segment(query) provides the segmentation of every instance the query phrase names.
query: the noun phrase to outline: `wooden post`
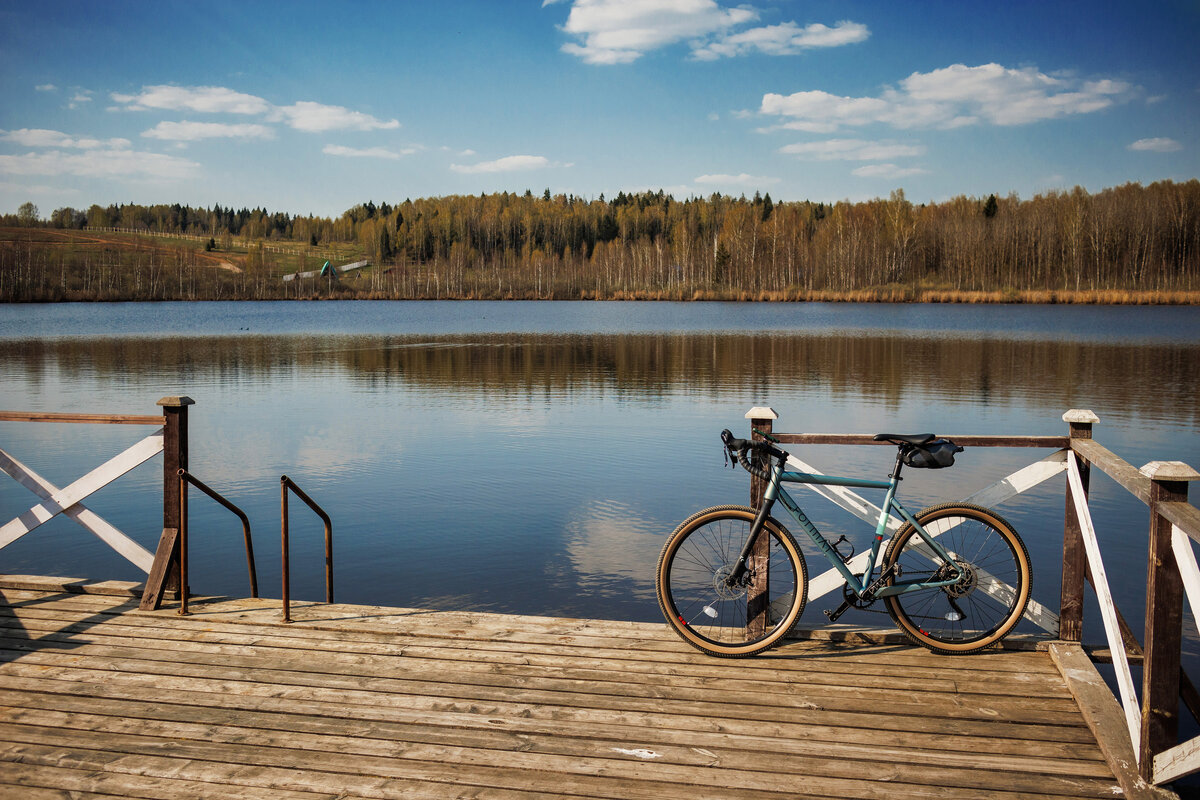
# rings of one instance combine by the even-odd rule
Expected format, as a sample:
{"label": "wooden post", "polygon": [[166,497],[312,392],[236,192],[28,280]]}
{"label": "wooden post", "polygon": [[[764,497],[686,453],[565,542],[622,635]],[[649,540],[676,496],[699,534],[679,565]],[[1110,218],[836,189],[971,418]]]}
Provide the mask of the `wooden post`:
{"label": "wooden post", "polygon": [[[755,575],[747,596],[747,639],[757,638],[765,634],[769,626],[768,612],[769,602],[769,578],[768,571],[770,548],[769,536],[761,536],[748,558],[748,565]],[[759,432],[772,434],[773,421],[779,417],[770,407],[754,407],[744,416],[751,421],[751,440],[763,440]],[[757,510],[762,504],[767,482],[761,479],[751,477],[750,505]]]}
{"label": "wooden post", "polygon": [[1139,471],[1151,479],[1149,548],[1144,648],[1141,739],[1139,760],[1141,775],[1149,781],[1153,779],[1153,757],[1177,744],[1182,624],[1183,584],[1171,544],[1172,524],[1158,513],[1161,503],[1187,502],[1188,482],[1200,479],[1200,474],[1183,462],[1150,462]]}
{"label": "wooden post", "polygon": [[[1061,591],[1059,640],[1076,643],[1081,641],[1084,592],[1084,585],[1087,569],[1086,554],[1079,521],[1068,485],[1066,493]],[[1070,426],[1069,439],[1092,439],[1092,424],[1100,420],[1091,410],[1073,409],[1065,413],[1062,418]],[[1085,498],[1089,487],[1090,463],[1076,454]]]}
{"label": "wooden post", "polygon": [[179,470],[188,468],[188,440],[187,407],[196,403],[188,396],[168,396],[160,399],[156,404],[162,407],[165,418],[163,446],[164,462],[163,529],[150,573],[147,578],[140,606],[144,610],[153,610],[160,606],[164,590],[188,591],[186,587],[180,587],[179,552],[178,534],[181,516]]}

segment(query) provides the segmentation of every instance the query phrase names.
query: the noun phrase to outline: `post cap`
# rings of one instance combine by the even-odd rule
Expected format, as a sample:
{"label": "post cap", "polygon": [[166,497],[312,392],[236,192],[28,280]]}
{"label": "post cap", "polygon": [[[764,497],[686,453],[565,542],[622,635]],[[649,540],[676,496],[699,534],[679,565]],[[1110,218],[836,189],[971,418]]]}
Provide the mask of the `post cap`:
{"label": "post cap", "polygon": [[774,420],[779,418],[777,413],[771,407],[753,407],[745,415],[745,419],[765,419]]}
{"label": "post cap", "polygon": [[156,405],[166,407],[178,407],[192,405],[196,403],[192,398],[185,396],[167,396],[158,400]]}
{"label": "post cap", "polygon": [[1154,480],[1165,481],[1175,481],[1182,482],[1200,480],[1200,474],[1186,463],[1179,461],[1155,461],[1146,464],[1138,470],[1144,475]]}
{"label": "post cap", "polygon": [[1084,409],[1072,409],[1061,415],[1064,422],[1079,424],[1091,424],[1099,422],[1099,418],[1095,413],[1090,410]]}

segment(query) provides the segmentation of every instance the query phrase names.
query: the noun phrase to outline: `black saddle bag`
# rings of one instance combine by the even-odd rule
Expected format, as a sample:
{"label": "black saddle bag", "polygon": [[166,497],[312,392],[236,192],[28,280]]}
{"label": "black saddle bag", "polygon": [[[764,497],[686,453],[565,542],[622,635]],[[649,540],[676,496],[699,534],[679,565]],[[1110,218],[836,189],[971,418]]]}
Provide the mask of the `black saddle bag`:
{"label": "black saddle bag", "polygon": [[964,448],[947,439],[936,439],[923,446],[913,446],[902,455],[902,460],[905,465],[916,468],[925,468],[936,469],[948,467],[954,464],[955,453],[962,452]]}

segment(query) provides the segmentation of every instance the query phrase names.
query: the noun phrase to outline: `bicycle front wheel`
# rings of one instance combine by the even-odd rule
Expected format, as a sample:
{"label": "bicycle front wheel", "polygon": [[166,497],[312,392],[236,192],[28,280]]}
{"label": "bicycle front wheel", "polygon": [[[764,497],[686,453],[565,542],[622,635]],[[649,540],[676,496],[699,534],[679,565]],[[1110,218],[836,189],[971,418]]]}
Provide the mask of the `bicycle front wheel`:
{"label": "bicycle front wheel", "polygon": [[[975,652],[1000,641],[1020,620],[1030,596],[1032,576],[1028,552],[1013,527],[993,511],[977,506],[959,503],[931,507],[916,515],[922,527],[950,554],[962,576],[954,585],[913,590],[884,598],[892,619],[909,639],[938,653],[959,654]],[[917,580],[939,581],[954,575],[910,523],[906,523],[890,542],[885,557],[885,569],[891,569],[887,584]]]}
{"label": "bicycle front wheel", "polygon": [[750,572],[744,585],[729,585],[726,578],[730,575],[755,519],[755,510],[744,506],[718,506],[696,513],[680,525],[669,538],[660,556],[656,579],[658,602],[671,627],[689,644],[709,654],[722,657],[749,656],[772,647],[788,633],[798,619],[806,602],[807,574],[803,556],[789,532],[772,517],[765,522],[763,533],[769,538],[761,558],[751,558]]}

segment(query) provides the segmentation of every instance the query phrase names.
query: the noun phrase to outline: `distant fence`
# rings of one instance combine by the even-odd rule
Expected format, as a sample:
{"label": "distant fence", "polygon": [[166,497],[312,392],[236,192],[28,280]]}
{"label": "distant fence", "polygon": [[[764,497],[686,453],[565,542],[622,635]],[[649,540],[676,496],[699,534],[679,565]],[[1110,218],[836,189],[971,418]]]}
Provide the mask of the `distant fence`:
{"label": "distant fence", "polygon": [[[259,241],[243,236],[234,236],[244,247],[260,246],[266,251],[299,256],[315,254],[314,252],[331,254],[329,258],[337,258],[342,248],[338,247],[343,244],[345,249],[350,249],[350,243],[335,243],[324,245],[325,249],[321,250],[321,244],[316,247],[307,245],[289,244],[274,244],[264,240]],[[203,242],[213,239],[218,239],[224,234],[191,234],[155,231],[145,228],[110,227],[86,226],[83,230],[87,231],[131,234],[169,239],[180,239]]]}

